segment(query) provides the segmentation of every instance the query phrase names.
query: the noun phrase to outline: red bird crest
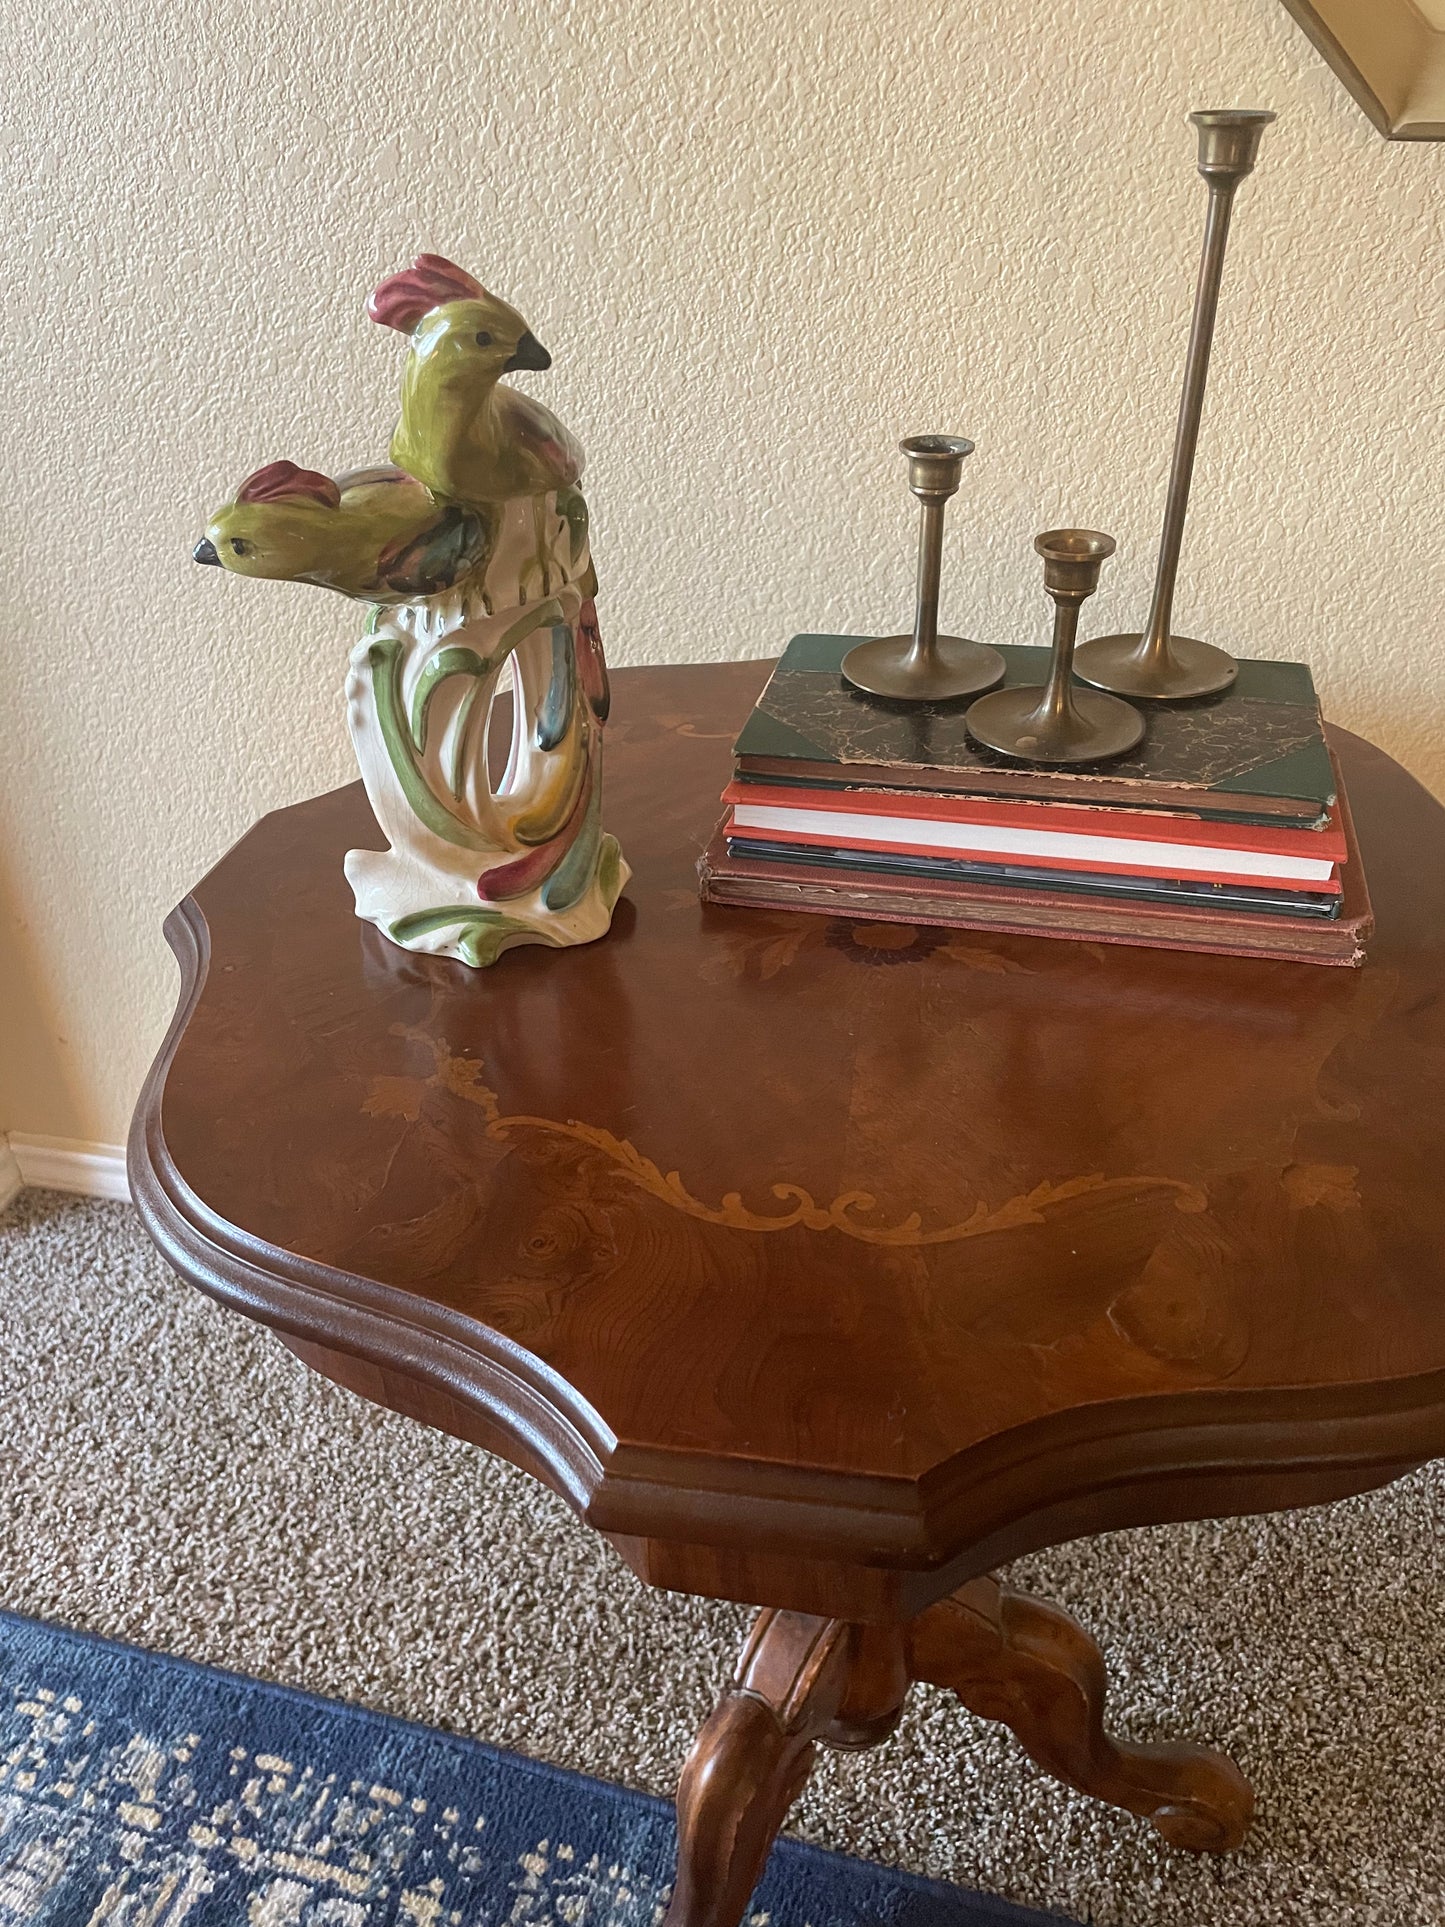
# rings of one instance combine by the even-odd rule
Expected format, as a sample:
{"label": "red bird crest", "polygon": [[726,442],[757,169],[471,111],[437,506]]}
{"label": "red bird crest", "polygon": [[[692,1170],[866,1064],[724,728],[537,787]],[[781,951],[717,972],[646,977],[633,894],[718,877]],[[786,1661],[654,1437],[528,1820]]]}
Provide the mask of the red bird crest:
{"label": "red bird crest", "polygon": [[262,467],[249,476],[241,486],[236,497],[237,502],[257,503],[292,498],[312,499],[332,508],[340,507],[341,495],[336,481],[320,472],[302,469],[288,460],[278,460]]}
{"label": "red bird crest", "polygon": [[440,305],[459,300],[486,298],[486,290],[468,273],[444,257],[429,253],[420,254],[411,268],[385,278],[370,295],[366,308],[370,319],[410,335],[427,312]]}

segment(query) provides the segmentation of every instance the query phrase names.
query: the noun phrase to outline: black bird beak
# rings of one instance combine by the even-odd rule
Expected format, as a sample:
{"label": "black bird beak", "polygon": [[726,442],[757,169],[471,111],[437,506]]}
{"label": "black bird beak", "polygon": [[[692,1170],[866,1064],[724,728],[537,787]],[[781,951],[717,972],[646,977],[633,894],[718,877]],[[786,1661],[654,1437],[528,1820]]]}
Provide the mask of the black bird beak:
{"label": "black bird beak", "polygon": [[192,558],[196,563],[214,566],[220,566],[220,559],[214,546],[208,538],[203,537],[196,545],[192,552]]}
{"label": "black bird beak", "polygon": [[511,357],[504,365],[504,372],[519,370],[543,371],[551,367],[551,358],[549,353],[529,330],[522,335]]}

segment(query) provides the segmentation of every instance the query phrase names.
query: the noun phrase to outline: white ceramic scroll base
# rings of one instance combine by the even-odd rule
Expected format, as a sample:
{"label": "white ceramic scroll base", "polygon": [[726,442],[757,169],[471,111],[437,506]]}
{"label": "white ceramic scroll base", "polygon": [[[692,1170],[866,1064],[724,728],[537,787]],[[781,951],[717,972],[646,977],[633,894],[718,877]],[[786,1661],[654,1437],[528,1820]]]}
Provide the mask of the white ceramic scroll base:
{"label": "white ceramic scroll base", "polygon": [[[344,859],[358,914],[403,948],[483,967],[519,945],[570,946],[603,937],[630,872],[614,839],[602,832],[602,717],[580,669],[577,636],[589,555],[572,553],[568,527],[550,509],[547,593],[538,592],[536,505],[527,498],[506,504],[496,552],[483,583],[377,612],[350,659],[346,693],[353,744],[372,809],[390,847],[387,851],[352,850]],[[487,765],[492,700],[510,682],[514,724],[506,769],[498,774]]]}
{"label": "white ceramic scroll base", "polygon": [[[591,942],[607,935],[617,898],[632,873],[619,851],[609,879],[604,880],[602,865],[583,898],[566,912],[548,911],[538,890],[496,907],[519,928],[499,932],[481,920],[476,887],[469,879],[457,879],[450,895],[436,873],[400,853],[353,850],[346,855],[344,868],[355,897],[357,917],[374,924],[405,949],[452,958],[474,965],[492,961],[509,949],[530,943],[560,947]],[[408,933],[410,920],[429,924],[432,915],[450,906],[457,911],[456,921]],[[399,924],[404,935],[394,934]]]}

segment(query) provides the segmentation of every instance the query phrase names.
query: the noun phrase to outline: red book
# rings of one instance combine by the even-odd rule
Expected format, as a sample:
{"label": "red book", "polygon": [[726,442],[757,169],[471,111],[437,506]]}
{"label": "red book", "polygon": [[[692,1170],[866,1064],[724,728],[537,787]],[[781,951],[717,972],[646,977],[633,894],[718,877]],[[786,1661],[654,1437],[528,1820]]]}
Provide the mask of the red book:
{"label": "red book", "polygon": [[971,859],[975,861],[1253,885],[1276,885],[1325,893],[1339,891],[1338,864],[1346,858],[1346,844],[1336,807],[1327,825],[1317,831],[1248,824],[1223,824],[1161,813],[1100,809],[1078,804],[997,803],[975,798],[911,795],[867,790],[839,791],[733,782],[724,792],[732,835],[814,847]]}
{"label": "red book", "polygon": [[964,857],[977,864],[1024,865],[1036,871],[1165,879],[1253,887],[1275,887],[1286,892],[1303,891],[1319,895],[1338,895],[1341,891],[1338,866],[1322,863],[1323,876],[1280,875],[1279,868],[1237,867],[1225,864],[1226,852],[1214,852],[1217,861],[1204,861],[1186,846],[1175,846],[1147,857],[1132,856],[1128,845],[1103,846],[1117,861],[1098,854],[1046,855],[1031,849],[1001,852],[996,844],[981,852],[976,844],[955,845],[896,838],[880,839],[777,829],[742,820],[733,810],[723,822],[727,835],[804,849],[956,859]]}
{"label": "red book", "polygon": [[1345,799],[1340,795],[1339,824],[1347,846],[1340,914],[1328,919],[1079,896],[1065,891],[877,875],[842,876],[837,870],[728,854],[725,821],[698,863],[703,902],[741,907],[796,910],[861,920],[914,923],[1179,950],[1191,950],[1338,966],[1362,964],[1373,916]]}

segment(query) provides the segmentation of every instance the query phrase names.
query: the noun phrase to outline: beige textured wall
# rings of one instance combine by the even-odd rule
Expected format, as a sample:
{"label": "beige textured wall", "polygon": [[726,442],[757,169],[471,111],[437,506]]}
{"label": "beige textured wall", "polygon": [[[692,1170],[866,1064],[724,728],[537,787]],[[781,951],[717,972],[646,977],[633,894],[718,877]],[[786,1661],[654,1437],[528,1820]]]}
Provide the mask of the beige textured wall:
{"label": "beige textured wall", "polygon": [[953,523],[944,616],[969,632],[1010,642],[1044,637],[1033,533],[1067,519],[1111,530],[1122,550],[1090,619],[1097,630],[1140,619],[1151,569],[1203,203],[1183,115],[1191,105],[1273,105],[1282,115],[1241,205],[1178,613],[1183,623],[1242,652],[1308,658],[1334,717],[1372,734],[1443,792],[1445,147],[1382,144],[1276,0],[907,0],[252,0],[247,4],[4,0],[0,140],[6,378],[0,386],[3,732],[0,760],[0,1128],[114,1142],[174,1000],[161,914],[261,811],[349,778],[340,686],[359,611],[318,591],[223,578],[186,560],[206,513],[254,464],[280,455],[332,470],[385,449],[402,345],[361,318],[364,292],[421,245],[453,254],[520,305],[556,358],[536,387],[588,443],[605,636],[618,662],[769,654],[800,626],[868,632],[908,613],[913,523],[893,443],[904,430],[966,431],[979,443]]}

